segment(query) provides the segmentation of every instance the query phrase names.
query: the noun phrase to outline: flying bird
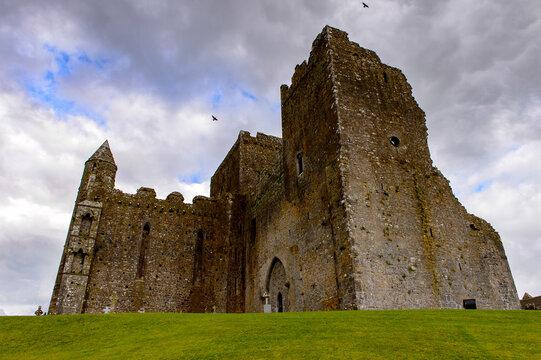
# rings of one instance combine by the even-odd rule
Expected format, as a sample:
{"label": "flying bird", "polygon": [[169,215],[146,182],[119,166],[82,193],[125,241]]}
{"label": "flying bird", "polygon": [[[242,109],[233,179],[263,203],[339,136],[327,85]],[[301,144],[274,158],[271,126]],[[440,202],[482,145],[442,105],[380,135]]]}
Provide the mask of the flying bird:
{"label": "flying bird", "polygon": [[369,7],[366,3],[362,2],[363,6],[363,8],[369,8]]}
{"label": "flying bird", "polygon": [[218,121],[218,120],[214,115],[210,115],[212,116],[212,120],[214,121]]}

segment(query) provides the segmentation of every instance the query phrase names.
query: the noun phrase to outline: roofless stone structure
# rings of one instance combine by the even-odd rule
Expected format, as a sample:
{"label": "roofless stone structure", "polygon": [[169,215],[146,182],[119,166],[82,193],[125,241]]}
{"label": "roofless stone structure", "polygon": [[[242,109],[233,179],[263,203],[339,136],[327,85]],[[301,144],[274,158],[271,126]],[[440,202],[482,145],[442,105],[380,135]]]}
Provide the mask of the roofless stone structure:
{"label": "roofless stone structure", "polygon": [[114,188],[117,167],[107,142],[86,162],[48,313],[55,314],[118,312],[235,312],[377,309],[461,308],[465,305],[485,309],[519,309],[519,301],[500,237],[486,221],[467,213],[453,194],[446,178],[433,166],[428,149],[425,117],[411,93],[411,88],[400,70],[383,64],[375,53],[349,41],[346,33],[328,26],[315,38],[309,60],[296,67],[290,86],[281,86],[282,118],[282,138],[240,131],[239,137],[211,179],[211,198],[196,196],[191,204],[186,204],[181,193],[171,193],[165,200],[157,199],[154,189],[142,188],[130,195]]}

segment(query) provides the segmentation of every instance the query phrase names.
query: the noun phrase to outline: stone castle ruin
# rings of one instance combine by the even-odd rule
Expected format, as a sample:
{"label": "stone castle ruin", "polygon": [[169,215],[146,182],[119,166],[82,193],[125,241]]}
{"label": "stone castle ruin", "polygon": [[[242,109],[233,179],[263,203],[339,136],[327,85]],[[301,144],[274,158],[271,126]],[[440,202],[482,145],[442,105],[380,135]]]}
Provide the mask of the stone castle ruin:
{"label": "stone castle ruin", "polygon": [[327,26],[315,39],[309,59],[296,67],[290,86],[281,86],[282,138],[241,131],[235,143],[211,179],[211,197],[196,196],[188,205],[180,193],[171,193],[165,200],[157,199],[154,189],[142,188],[130,195],[114,188],[117,167],[107,141],[86,162],[48,313],[53,314],[120,312],[237,312],[384,309],[461,308],[466,305],[484,309],[520,309],[518,297],[500,237],[486,221],[467,213],[452,192],[447,180],[432,164],[428,148],[424,113],[413,98],[410,86],[400,70],[383,64],[375,53],[349,41],[346,33]]}

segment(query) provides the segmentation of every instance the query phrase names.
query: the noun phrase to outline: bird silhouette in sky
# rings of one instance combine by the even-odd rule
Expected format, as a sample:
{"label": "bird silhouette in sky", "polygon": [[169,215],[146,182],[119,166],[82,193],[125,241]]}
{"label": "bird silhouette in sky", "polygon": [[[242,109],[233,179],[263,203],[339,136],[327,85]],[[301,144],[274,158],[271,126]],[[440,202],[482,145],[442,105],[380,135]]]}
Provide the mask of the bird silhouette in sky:
{"label": "bird silhouette in sky", "polygon": [[369,7],[366,3],[362,2],[363,6],[363,8],[369,8]]}
{"label": "bird silhouette in sky", "polygon": [[214,121],[218,121],[218,120],[213,114],[212,116],[212,120]]}

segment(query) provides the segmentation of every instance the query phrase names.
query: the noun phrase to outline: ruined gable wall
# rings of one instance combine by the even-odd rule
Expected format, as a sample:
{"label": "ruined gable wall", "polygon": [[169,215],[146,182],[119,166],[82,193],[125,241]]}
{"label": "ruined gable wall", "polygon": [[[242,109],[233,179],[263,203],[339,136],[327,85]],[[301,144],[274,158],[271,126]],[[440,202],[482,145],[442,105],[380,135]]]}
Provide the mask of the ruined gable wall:
{"label": "ruined gable wall", "polygon": [[226,269],[229,281],[226,307],[228,312],[245,312],[245,300],[249,298],[253,303],[253,296],[247,297],[245,291],[246,283],[250,281],[250,274],[247,278],[246,264],[247,257],[250,253],[247,249],[247,243],[251,237],[250,232],[251,221],[252,217],[247,210],[251,201],[247,199],[259,186],[268,182],[271,177],[275,177],[282,169],[276,166],[281,157],[282,142],[280,138],[259,133],[252,137],[249,132],[241,131],[237,140],[222,163],[213,176],[211,182],[211,195],[222,197],[229,193],[235,193],[235,199],[231,209],[232,214],[230,225],[231,233],[229,247],[229,265]]}
{"label": "ruined gable wall", "polygon": [[263,134],[258,132],[255,137],[251,137],[249,132],[244,132],[242,139],[240,150],[240,186],[242,190],[242,194],[250,194],[255,190],[259,183],[264,182],[273,175],[275,175],[276,169],[275,165],[282,155],[282,139],[277,137]]}
{"label": "ruined gable wall", "polygon": [[241,131],[238,138],[214,174],[211,178],[210,193],[211,197],[218,197],[227,193],[236,194],[241,194],[240,181],[240,144],[245,132]]}
{"label": "ruined gable wall", "polygon": [[427,136],[424,114],[411,95],[411,88],[400,71],[383,64],[374,53],[348,41],[346,34],[334,28],[332,35],[333,72],[340,125],[342,173],[349,227],[354,244],[356,289],[359,309],[409,308],[460,308],[464,298],[476,298],[480,308],[516,308],[516,292],[502,246],[498,236],[487,222],[468,214],[453,195],[446,179],[432,165],[426,141]]}
{"label": "ruined gable wall", "polygon": [[282,143],[280,138],[259,133],[253,138],[248,131],[241,131],[237,140],[211,179],[211,196],[215,197],[227,193],[247,195],[253,191],[259,182],[269,177],[274,165],[281,154]]}

